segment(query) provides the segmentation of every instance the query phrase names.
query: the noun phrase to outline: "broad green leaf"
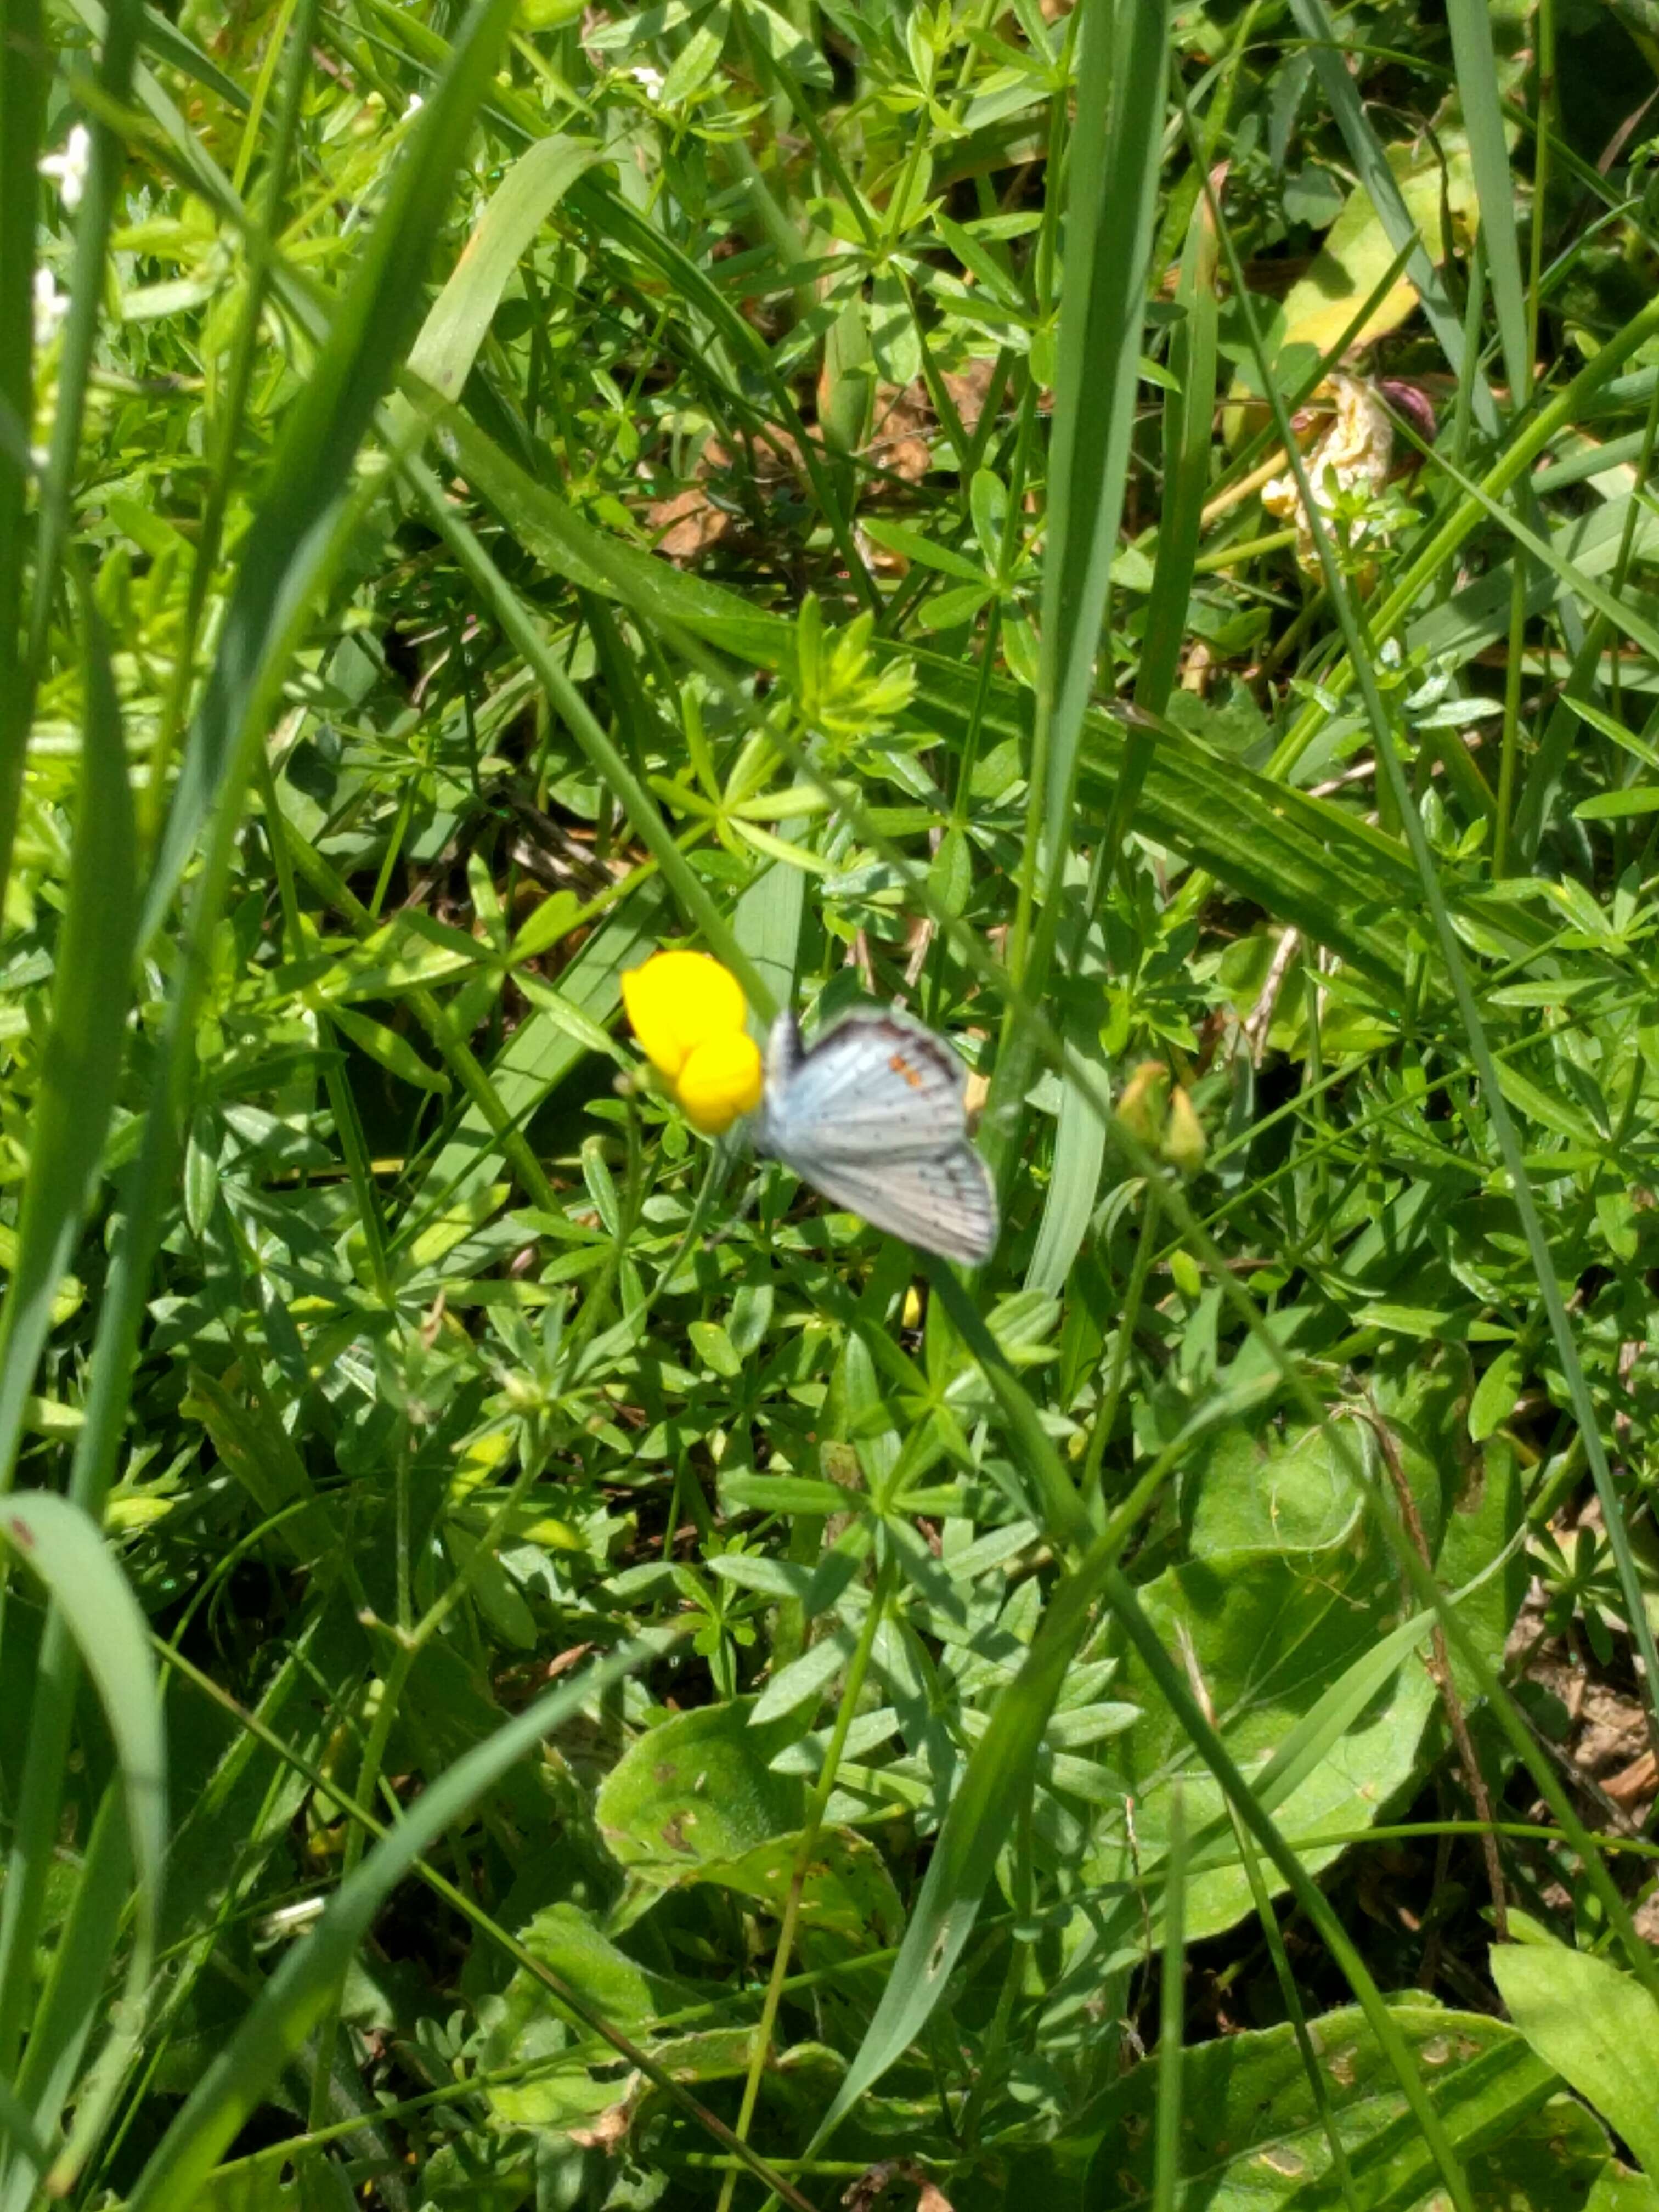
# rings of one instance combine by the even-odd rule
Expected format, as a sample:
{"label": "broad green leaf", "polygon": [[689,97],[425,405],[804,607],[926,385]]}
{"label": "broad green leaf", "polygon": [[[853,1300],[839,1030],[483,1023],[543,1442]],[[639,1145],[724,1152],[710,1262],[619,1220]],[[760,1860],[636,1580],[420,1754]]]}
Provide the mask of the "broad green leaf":
{"label": "broad green leaf", "polygon": [[1655,2094],[1654,2055],[1659,2049],[1659,2005],[1636,1981],[1607,1960],[1547,1939],[1492,1948],[1489,1958],[1494,1982],[1517,2027],[1540,2059],[1561,2075],[1626,2142],[1652,2182],[1659,2182],[1659,2102]]}
{"label": "broad green leaf", "polygon": [[799,1782],[773,1771],[771,1761],[802,1729],[791,1719],[750,1726],[751,1699],[738,1699],[670,1717],[641,1735],[607,1776],[598,1795],[596,1815],[600,1832],[617,1863],[653,1884],[669,1887],[686,1880],[709,1879],[716,1863],[735,1861],[799,1829],[805,1800]]}

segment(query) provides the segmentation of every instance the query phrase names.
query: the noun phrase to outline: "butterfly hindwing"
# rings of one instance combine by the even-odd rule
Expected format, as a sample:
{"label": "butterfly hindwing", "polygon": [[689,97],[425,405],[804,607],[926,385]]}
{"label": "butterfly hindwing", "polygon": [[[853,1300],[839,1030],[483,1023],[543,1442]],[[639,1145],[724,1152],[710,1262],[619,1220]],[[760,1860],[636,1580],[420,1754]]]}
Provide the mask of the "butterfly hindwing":
{"label": "butterfly hindwing", "polygon": [[896,1159],[858,1161],[844,1157],[814,1158],[809,1166],[792,1158],[787,1162],[826,1199],[861,1216],[873,1226],[904,1239],[920,1249],[968,1264],[977,1264],[990,1255],[999,1231],[996,1203],[988,1169],[965,1138],[942,1150]]}

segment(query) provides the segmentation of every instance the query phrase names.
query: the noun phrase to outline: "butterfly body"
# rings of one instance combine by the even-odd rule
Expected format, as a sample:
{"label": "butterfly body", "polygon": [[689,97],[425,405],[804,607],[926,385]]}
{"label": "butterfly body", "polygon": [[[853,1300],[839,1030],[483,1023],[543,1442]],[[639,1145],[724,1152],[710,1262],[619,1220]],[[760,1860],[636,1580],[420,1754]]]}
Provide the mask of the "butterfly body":
{"label": "butterfly body", "polygon": [[988,1258],[998,1234],[997,1205],[988,1171],[968,1138],[962,1063],[940,1039],[890,1014],[872,1012],[851,1015],[806,1049],[793,1016],[786,1012],[774,1024],[768,1043],[764,1095],[756,1132],[757,1150],[790,1168],[825,1198],[924,1250],[973,1265]]}

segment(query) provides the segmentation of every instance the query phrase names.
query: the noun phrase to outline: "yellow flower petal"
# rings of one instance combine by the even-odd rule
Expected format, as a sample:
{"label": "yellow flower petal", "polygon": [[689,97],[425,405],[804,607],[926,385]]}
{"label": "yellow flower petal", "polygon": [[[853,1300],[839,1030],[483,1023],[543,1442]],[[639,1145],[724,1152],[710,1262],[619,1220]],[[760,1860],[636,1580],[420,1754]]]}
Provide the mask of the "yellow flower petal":
{"label": "yellow flower petal", "polygon": [[708,954],[687,951],[672,951],[657,954],[622,977],[622,995],[637,1040],[651,1063],[672,1082],[678,1079],[696,1046],[712,1038],[742,1034],[747,1010],[742,989],[732,973]]}
{"label": "yellow flower petal", "polygon": [[760,1104],[763,1090],[763,1064],[759,1047],[741,1030],[704,1040],[691,1051],[674,1085],[676,1095],[689,1121],[703,1134],[718,1135]]}

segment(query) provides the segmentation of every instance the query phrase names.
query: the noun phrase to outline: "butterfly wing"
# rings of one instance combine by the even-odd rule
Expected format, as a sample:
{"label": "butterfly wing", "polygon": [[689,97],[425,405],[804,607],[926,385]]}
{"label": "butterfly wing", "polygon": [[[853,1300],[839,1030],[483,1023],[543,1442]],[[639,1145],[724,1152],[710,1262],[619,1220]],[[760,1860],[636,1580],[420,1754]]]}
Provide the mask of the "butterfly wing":
{"label": "butterfly wing", "polygon": [[920,1249],[974,1266],[988,1258],[998,1237],[998,1207],[988,1169],[965,1138],[939,1151],[886,1159],[875,1156],[860,1161],[846,1156],[786,1158],[786,1163],[830,1202],[856,1212],[874,1227],[899,1237]]}
{"label": "butterfly wing", "polygon": [[804,1054],[792,1016],[781,1017],[769,1042],[767,1097],[759,1135],[760,1149],[787,1164],[823,1196],[925,1250],[973,1265],[987,1257],[995,1243],[999,1218],[988,1170],[967,1139],[962,1065],[943,1042],[884,1014],[852,1016]]}
{"label": "butterfly wing", "polygon": [[783,1016],[769,1040],[765,1129],[779,1158],[803,1152],[813,1158],[892,1158],[896,1154],[945,1148],[966,1139],[963,1066],[943,1042],[884,1013],[848,1018],[803,1054],[793,1018]]}

